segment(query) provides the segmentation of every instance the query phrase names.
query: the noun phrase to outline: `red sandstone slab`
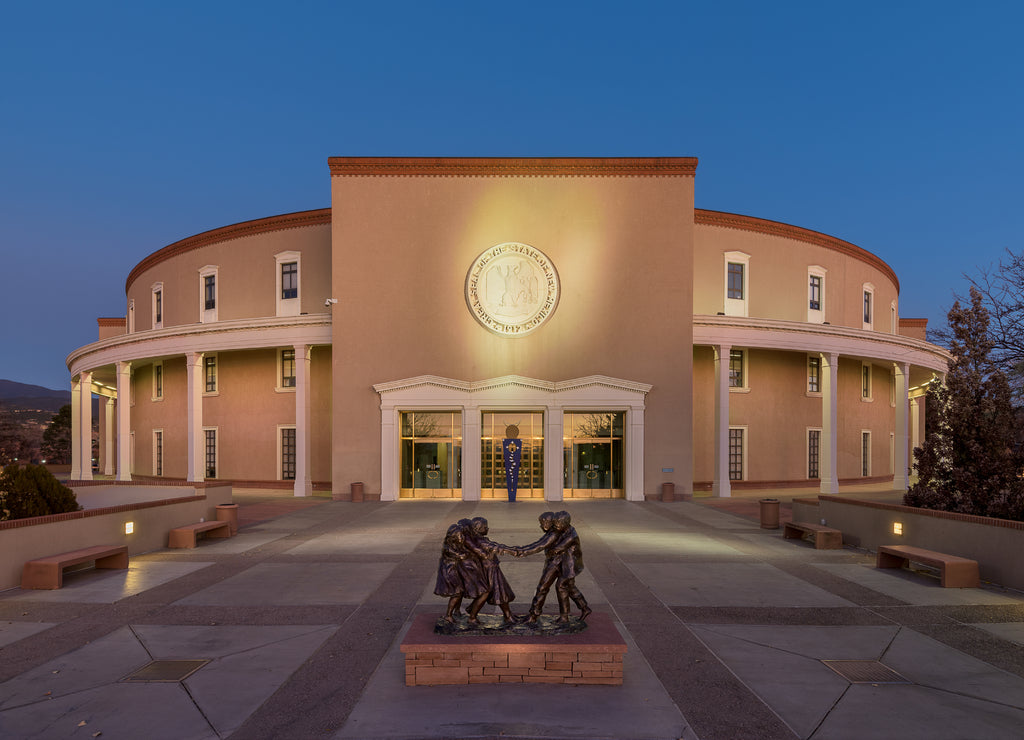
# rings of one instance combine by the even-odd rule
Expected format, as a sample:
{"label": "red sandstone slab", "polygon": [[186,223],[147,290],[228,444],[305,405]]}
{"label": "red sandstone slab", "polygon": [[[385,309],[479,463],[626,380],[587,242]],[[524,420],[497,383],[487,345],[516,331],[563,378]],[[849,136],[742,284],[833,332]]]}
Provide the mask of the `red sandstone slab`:
{"label": "red sandstone slab", "polygon": [[[588,628],[580,633],[554,636],[491,636],[475,635],[471,636],[441,635],[433,632],[438,614],[418,614],[400,646],[403,653],[437,653],[440,659],[442,653],[464,652],[469,648],[477,659],[485,653],[501,653],[506,654],[548,652],[557,653],[586,653],[621,654],[626,652],[626,643],[607,613],[595,612],[588,617]],[[426,656],[419,655],[420,660]]]}

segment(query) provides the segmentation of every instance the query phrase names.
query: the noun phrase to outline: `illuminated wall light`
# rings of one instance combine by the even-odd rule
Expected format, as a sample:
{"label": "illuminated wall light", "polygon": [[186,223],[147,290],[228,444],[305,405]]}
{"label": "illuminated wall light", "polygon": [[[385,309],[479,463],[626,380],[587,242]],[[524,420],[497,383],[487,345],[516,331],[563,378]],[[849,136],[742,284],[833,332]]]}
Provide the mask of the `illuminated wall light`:
{"label": "illuminated wall light", "polygon": [[129,521],[125,523],[125,535],[133,534],[134,530],[134,522]]}
{"label": "illuminated wall light", "polygon": [[898,535],[903,535],[903,526],[901,522],[893,522],[893,534]]}

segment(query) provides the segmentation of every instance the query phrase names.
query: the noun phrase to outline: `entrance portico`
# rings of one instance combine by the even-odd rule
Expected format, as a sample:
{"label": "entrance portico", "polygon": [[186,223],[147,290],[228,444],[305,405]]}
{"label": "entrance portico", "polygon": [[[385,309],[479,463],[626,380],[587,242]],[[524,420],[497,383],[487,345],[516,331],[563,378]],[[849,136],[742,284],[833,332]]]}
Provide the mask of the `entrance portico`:
{"label": "entrance portico", "polygon": [[[373,386],[381,400],[381,500],[395,500],[410,488],[403,479],[402,445],[412,448],[413,467],[406,471],[414,489],[418,481],[453,481],[458,478],[450,466],[460,457],[450,453],[446,443],[424,435],[422,464],[417,472],[415,437],[403,439],[403,414],[430,412],[457,413],[461,432],[461,490],[449,485],[450,495],[467,500],[479,500],[485,487],[490,491],[496,490],[494,468],[484,471],[484,437],[494,451],[494,429],[483,429],[485,418],[491,425],[509,415],[530,420],[530,444],[534,452],[528,488],[535,490],[542,479],[544,500],[561,501],[565,496],[586,495],[599,486],[599,491],[619,491],[627,500],[644,500],[644,410],[649,384],[598,376],[555,382],[512,376],[469,382],[428,375]],[[592,429],[582,438],[570,428],[570,454],[565,455],[565,419],[581,415],[608,420],[595,426],[608,429],[607,440]],[[445,462],[430,457],[437,450],[443,450]],[[527,487],[521,473],[520,488]],[[566,459],[571,469],[566,477]],[[451,445],[458,438],[451,433]],[[575,493],[579,479],[580,493]]]}

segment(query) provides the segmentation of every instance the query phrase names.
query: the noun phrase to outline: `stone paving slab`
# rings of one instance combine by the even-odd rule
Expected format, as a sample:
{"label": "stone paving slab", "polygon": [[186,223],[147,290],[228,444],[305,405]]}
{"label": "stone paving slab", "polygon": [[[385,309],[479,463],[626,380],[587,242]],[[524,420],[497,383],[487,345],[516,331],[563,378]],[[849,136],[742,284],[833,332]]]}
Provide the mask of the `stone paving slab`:
{"label": "stone paving slab", "polygon": [[[153,561],[130,559],[129,568],[120,570],[96,569],[64,573],[63,588],[52,590],[19,590],[8,597],[13,600],[24,601],[111,604],[121,599],[137,594],[208,567],[211,562]],[[187,552],[195,553],[195,549]]]}
{"label": "stone paving slab", "polygon": [[[510,685],[426,686],[404,686],[404,659],[398,647],[409,627],[408,623],[366,686],[365,700],[358,703],[344,726],[333,737],[337,740],[428,740],[452,738],[507,737],[576,739],[627,738],[638,740],[697,739],[630,637],[618,626],[627,643],[623,686]],[[400,712],[379,711],[381,707],[402,707]]]}
{"label": "stone paving slab", "polygon": [[395,563],[360,563],[357,567],[349,563],[322,563],[315,566],[305,563],[260,563],[215,585],[179,600],[177,604],[237,606],[339,604],[355,604],[364,601],[371,592],[382,583],[394,567]]}
{"label": "stone paving slab", "polygon": [[814,567],[821,569],[883,594],[894,597],[911,604],[920,605],[985,605],[1020,604],[1020,597],[990,591],[983,588],[942,588],[939,578],[905,569],[878,569],[873,564],[842,564],[814,563]]}
{"label": "stone paving slab", "polygon": [[7,644],[26,638],[52,627],[56,623],[42,622],[22,622],[0,621],[0,647]]}
{"label": "stone paving slab", "polygon": [[[974,623],[972,626],[986,631],[1010,642],[1016,643],[1020,645],[1024,645],[1024,622],[1018,622],[1016,623]],[[2,626],[0,626],[0,633],[2,633]]]}
{"label": "stone paving slab", "polygon": [[627,564],[630,569],[664,604],[672,606],[736,606],[759,607],[769,606],[790,607],[844,607],[854,605],[848,601],[790,575],[766,563],[735,563],[708,562],[682,567],[675,563],[659,564],[655,563]]}

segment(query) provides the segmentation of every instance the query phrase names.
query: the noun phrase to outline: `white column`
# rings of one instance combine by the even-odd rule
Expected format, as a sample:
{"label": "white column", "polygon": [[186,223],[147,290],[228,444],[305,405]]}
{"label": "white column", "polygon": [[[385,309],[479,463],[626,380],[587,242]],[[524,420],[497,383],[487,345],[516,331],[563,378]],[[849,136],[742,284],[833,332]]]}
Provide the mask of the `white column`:
{"label": "white column", "polygon": [[186,358],[187,382],[187,422],[186,426],[187,446],[187,481],[194,482],[204,481],[204,458],[202,444],[203,439],[202,428],[202,371],[203,353],[187,353]]}
{"label": "white column", "polygon": [[564,411],[561,406],[551,405],[545,409],[544,428],[544,500],[549,501],[562,501],[564,497],[564,455],[563,451],[564,421]]}
{"label": "white column", "polygon": [[914,397],[910,399],[910,432],[911,436],[909,444],[910,449],[921,446],[920,429],[920,404],[923,399],[923,397]]}
{"label": "white column", "polygon": [[92,371],[82,371],[79,376],[80,382],[80,427],[81,431],[80,446],[81,474],[79,480],[92,480]]}
{"label": "white column", "polygon": [[72,419],[71,444],[71,466],[70,479],[75,480],[80,480],[82,467],[81,462],[81,445],[82,429],[80,416],[81,408],[81,384],[79,380],[72,380],[71,387],[71,415]]}
{"label": "white column", "polygon": [[[381,501],[391,501],[398,500],[400,487],[398,449],[400,443],[398,435],[398,417],[399,413],[393,406],[382,407],[381,418]],[[340,483],[336,479],[331,488],[338,492]]]}
{"label": "white column", "polygon": [[893,489],[905,491],[909,487],[908,460],[909,416],[909,363],[895,363],[895,397],[896,403],[894,453],[894,470]]}
{"label": "white column", "polygon": [[311,404],[311,384],[310,379],[311,357],[311,349],[309,345],[294,345],[295,359],[296,386],[295,401],[296,447],[296,475],[294,483],[294,495],[298,497],[312,496],[310,426]]}
{"label": "white column", "polygon": [[113,476],[115,467],[114,428],[115,430],[115,406],[116,400],[112,397],[106,397],[104,420],[104,455],[103,453],[104,467],[103,472],[105,476]]}
{"label": "white column", "polygon": [[481,499],[481,416],[479,408],[475,405],[463,405],[462,413],[462,499],[468,501],[477,501]]}
{"label": "white column", "polygon": [[715,394],[714,399],[714,463],[712,495],[716,497],[731,497],[731,486],[729,476],[729,362],[731,346],[727,345],[714,345]]}
{"label": "white column", "polygon": [[131,481],[130,460],[130,445],[131,363],[119,361],[116,364],[117,409],[117,481]]}
{"label": "white column", "polygon": [[820,494],[838,494],[837,455],[837,436],[838,432],[837,419],[838,353],[821,353],[822,412],[822,433],[820,443]]}
{"label": "white column", "polygon": [[645,411],[643,407],[636,406],[630,409],[627,415],[627,436],[625,441],[626,453],[625,481],[626,489],[626,499],[633,501],[645,501],[644,453]]}

